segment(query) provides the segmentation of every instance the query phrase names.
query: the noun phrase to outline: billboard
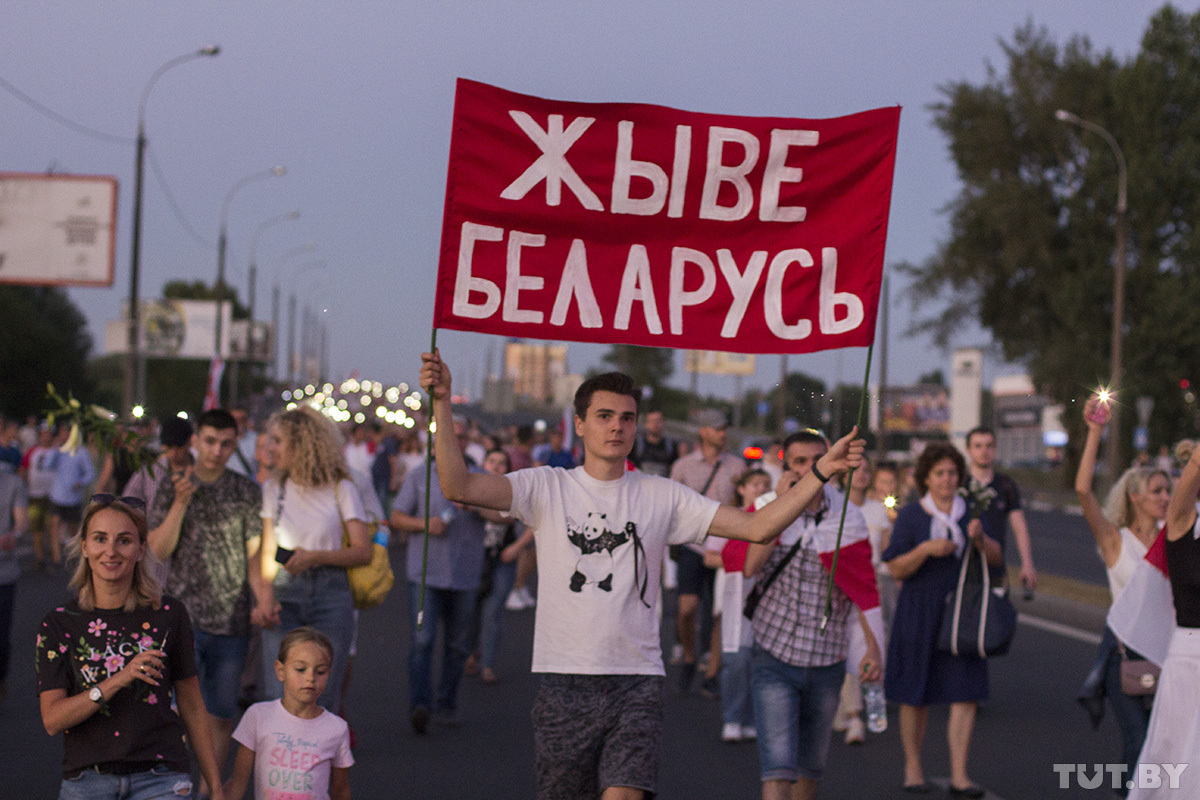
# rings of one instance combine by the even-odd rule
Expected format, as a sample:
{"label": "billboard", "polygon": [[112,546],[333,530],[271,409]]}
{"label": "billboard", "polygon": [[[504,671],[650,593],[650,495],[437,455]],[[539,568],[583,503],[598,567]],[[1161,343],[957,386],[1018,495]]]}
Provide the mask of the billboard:
{"label": "billboard", "polygon": [[117,188],[116,177],[0,172],[0,283],[43,285],[108,287],[112,285],[114,276]]}
{"label": "billboard", "polygon": [[691,373],[718,374],[723,375],[750,376],[755,374],[756,366],[756,359],[754,354],[745,354],[720,351],[694,350],[684,350],[685,371]]}
{"label": "billboard", "polygon": [[[167,299],[155,302],[146,302],[139,305],[141,320],[141,350],[147,358],[184,358],[207,359],[212,358],[215,341],[216,302],[208,300],[189,300]],[[107,321],[105,332],[105,348],[108,353],[123,353],[128,351],[128,320],[124,319]],[[230,358],[231,341],[234,337],[231,303],[222,303],[222,358]],[[243,322],[242,340],[246,339]]]}
{"label": "billboard", "polygon": [[933,384],[925,384],[909,387],[888,386],[885,391],[883,406],[883,429],[888,432],[935,435],[942,438],[950,433],[950,401],[949,390],[944,386]]}

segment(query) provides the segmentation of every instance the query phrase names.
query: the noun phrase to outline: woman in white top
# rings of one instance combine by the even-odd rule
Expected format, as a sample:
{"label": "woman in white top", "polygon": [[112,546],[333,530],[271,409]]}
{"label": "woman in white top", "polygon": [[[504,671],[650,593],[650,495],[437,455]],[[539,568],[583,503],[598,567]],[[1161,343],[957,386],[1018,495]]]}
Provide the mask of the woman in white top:
{"label": "woman in white top", "polygon": [[[1170,495],[1170,479],[1164,470],[1147,467],[1135,467],[1126,471],[1112,488],[1102,509],[1092,490],[1093,477],[1102,433],[1109,416],[1108,405],[1093,394],[1085,404],[1084,413],[1087,435],[1075,482],[1077,496],[1106,568],[1111,593],[1114,600],[1123,592],[1130,578],[1157,535],[1165,516]],[[1128,775],[1134,775],[1150,717],[1153,695],[1133,697],[1121,691],[1120,666],[1124,653],[1131,658],[1141,657],[1120,645],[1110,630],[1106,629],[1094,667],[1080,700],[1106,695],[1120,728],[1122,740],[1122,759],[1128,766]],[[1097,725],[1103,709],[1083,701]],[[1117,793],[1124,797],[1127,790],[1122,788]]]}
{"label": "woman in white top", "polygon": [[[263,603],[254,613],[256,622],[263,626],[264,694],[268,700],[282,697],[282,686],[274,675],[273,660],[284,634],[303,625],[315,626],[334,643],[334,657],[329,679],[318,703],[336,711],[338,692],[350,649],[353,630],[353,603],[345,568],[369,563],[373,551],[361,499],[348,471],[336,428],[318,412],[306,405],[271,417],[268,428],[275,472],[263,485],[263,579],[268,588]],[[343,525],[350,543],[343,545]]]}
{"label": "woman in white top", "polygon": [[[864,459],[862,466],[853,473],[848,490],[849,501],[861,510],[867,523],[882,611],[884,600],[884,584],[881,572],[886,574],[891,590],[889,606],[884,613],[886,630],[899,588],[882,563],[880,556],[889,543],[892,521],[887,508],[881,500],[869,498],[869,492],[874,492],[876,475],[891,476],[891,487],[885,496],[895,491],[895,473],[889,466],[876,473],[870,459]],[[861,714],[863,710],[863,696],[859,674],[848,671],[845,677],[834,722],[834,731],[845,731],[845,743],[850,744],[862,744],[865,740],[865,727]],[[857,663],[866,653],[866,641],[861,626],[851,626],[847,663]],[[886,653],[886,643],[880,642],[881,651]]]}

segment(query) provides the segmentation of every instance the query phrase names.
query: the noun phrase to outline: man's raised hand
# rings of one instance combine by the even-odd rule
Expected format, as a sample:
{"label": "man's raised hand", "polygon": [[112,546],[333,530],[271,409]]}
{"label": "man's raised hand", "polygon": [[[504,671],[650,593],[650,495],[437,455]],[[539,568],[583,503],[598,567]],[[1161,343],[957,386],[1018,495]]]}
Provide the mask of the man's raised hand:
{"label": "man's raised hand", "polygon": [[844,472],[852,468],[856,469],[863,464],[866,441],[857,437],[859,427],[855,426],[848,434],[835,442],[831,447],[818,461],[818,468],[822,474],[831,477],[835,474]]}
{"label": "man's raised hand", "polygon": [[420,385],[426,389],[434,400],[441,400],[450,396],[451,376],[448,366],[443,362],[438,351],[431,353],[423,353],[420,374]]}

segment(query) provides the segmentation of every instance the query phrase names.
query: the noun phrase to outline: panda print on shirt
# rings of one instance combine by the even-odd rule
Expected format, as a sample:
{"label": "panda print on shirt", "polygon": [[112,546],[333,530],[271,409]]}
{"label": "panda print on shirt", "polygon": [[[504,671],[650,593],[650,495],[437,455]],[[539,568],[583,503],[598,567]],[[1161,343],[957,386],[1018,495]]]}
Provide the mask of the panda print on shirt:
{"label": "panda print on shirt", "polygon": [[[631,542],[634,549],[634,585],[639,587],[643,604],[644,600],[646,576],[639,574],[646,572],[645,555],[635,522],[629,521],[622,527],[609,521],[606,514],[589,512],[581,525],[571,518],[567,518],[568,540],[581,551],[569,584],[570,591],[581,593],[589,585],[606,592],[612,592],[614,560],[613,554],[619,548]],[[621,527],[620,532],[613,531],[612,527]]]}

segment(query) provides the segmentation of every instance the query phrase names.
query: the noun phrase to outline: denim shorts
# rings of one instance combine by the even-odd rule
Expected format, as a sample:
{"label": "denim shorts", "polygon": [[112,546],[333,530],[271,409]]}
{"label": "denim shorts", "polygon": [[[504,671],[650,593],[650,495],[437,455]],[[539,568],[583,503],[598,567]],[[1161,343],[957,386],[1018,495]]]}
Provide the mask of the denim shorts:
{"label": "denim shorts", "polygon": [[168,798],[190,798],[192,794],[192,782],[189,774],[174,771],[166,764],[155,767],[149,771],[123,775],[113,775],[101,774],[90,768],[70,778],[63,779],[58,800],[164,800]]}
{"label": "denim shorts", "polygon": [[194,628],[195,653],[200,686],[206,709],[211,716],[226,720],[233,720],[237,715],[242,673],[245,665],[249,644],[249,635],[236,636],[213,634]]}
{"label": "denim shorts", "polygon": [[783,662],[756,646],[752,656],[752,689],[762,781],[779,780],[793,782],[799,777],[817,780],[822,776],[826,763],[833,723],[845,674],[845,661],[822,667],[796,667]]}

